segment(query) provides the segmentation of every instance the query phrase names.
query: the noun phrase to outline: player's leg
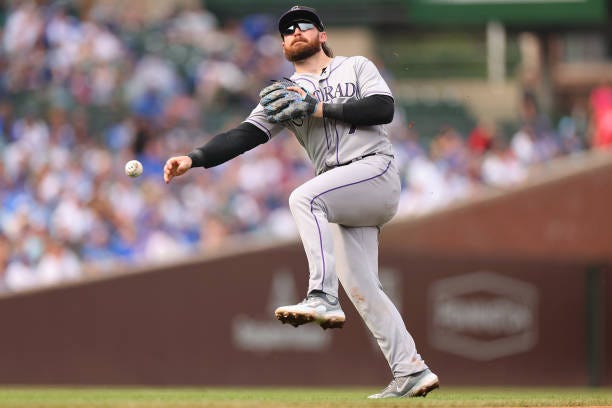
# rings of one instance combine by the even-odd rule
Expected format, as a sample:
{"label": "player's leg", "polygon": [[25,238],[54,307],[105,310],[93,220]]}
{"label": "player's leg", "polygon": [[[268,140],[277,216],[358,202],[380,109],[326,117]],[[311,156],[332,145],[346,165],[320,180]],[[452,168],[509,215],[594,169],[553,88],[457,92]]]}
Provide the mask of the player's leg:
{"label": "player's leg", "polygon": [[351,301],[378,343],[389,364],[394,376],[404,376],[423,370],[427,367],[416,350],[414,340],[407,330],[400,314],[395,306],[383,290],[378,277],[378,229],[374,227],[347,227],[336,225],[332,225],[334,237],[338,277]]}
{"label": "player's leg", "polygon": [[[294,190],[289,201],[290,208],[294,218],[308,259],[310,278],[306,304],[284,306],[276,310],[275,314],[279,320],[296,325],[316,320],[324,327],[341,327],[345,316],[337,304],[338,286],[333,249],[333,242],[329,222],[353,225],[377,225],[388,221],[396,211],[400,186],[398,177],[392,159],[386,156],[373,156],[349,165],[335,168],[312,179]],[[307,302],[311,297],[312,305]],[[324,311],[317,312],[315,307]],[[329,312],[322,309],[334,309]],[[332,320],[332,325],[327,324]]]}
{"label": "player's leg", "polygon": [[309,270],[309,284],[306,298],[298,304],[282,306],[275,310],[275,316],[283,323],[288,323],[296,327],[302,324],[317,321],[325,328],[342,327],[345,320],[345,316],[338,302],[338,281],[335,271],[335,258],[333,254],[333,239],[329,230],[328,209],[319,198],[320,194],[329,188],[329,183],[334,182],[327,173],[312,179],[295,189],[289,199],[289,205],[294,219],[307,257]]}
{"label": "player's leg", "polygon": [[348,227],[333,225],[332,229],[334,236],[337,274],[347,294],[378,343],[391,369],[394,379],[391,388],[373,396],[375,398],[382,398],[402,396],[423,396],[438,386],[438,379],[429,369],[417,351],[414,340],[408,331],[398,310],[383,290],[378,277],[378,227]]}

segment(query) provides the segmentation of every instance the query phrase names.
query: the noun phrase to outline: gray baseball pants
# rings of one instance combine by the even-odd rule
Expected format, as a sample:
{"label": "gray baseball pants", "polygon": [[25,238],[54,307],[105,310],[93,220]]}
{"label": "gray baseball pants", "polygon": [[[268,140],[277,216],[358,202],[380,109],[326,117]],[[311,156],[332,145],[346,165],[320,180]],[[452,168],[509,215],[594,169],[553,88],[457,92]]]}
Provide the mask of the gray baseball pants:
{"label": "gray baseball pants", "polygon": [[308,260],[310,276],[308,292],[321,290],[338,298],[338,280],[377,341],[395,377],[407,375],[428,368],[417,352],[413,338],[408,332],[397,309],[383,290],[378,277],[378,240],[379,228],[391,219],[397,210],[401,185],[394,159],[385,155],[373,155],[346,165],[333,168],[315,177],[294,190],[289,199],[289,205],[297,226]]}

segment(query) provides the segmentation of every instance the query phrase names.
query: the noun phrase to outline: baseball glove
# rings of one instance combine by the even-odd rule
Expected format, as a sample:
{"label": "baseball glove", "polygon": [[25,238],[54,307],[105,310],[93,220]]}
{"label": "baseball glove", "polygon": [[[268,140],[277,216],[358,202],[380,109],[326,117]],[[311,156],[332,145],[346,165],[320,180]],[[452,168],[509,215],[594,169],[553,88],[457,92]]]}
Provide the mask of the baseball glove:
{"label": "baseball glove", "polygon": [[315,112],[318,102],[315,98],[302,88],[306,95],[303,97],[297,92],[286,88],[293,86],[298,87],[300,86],[294,82],[286,78],[280,81],[277,81],[263,89],[260,93],[260,101],[269,122],[276,123],[284,122],[290,120],[304,118]]}

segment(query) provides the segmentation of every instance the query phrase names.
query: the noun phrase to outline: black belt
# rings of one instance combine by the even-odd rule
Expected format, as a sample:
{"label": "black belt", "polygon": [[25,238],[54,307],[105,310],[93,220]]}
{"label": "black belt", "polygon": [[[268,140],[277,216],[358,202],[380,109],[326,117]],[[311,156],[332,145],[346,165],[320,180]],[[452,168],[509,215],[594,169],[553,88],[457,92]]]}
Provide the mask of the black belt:
{"label": "black belt", "polygon": [[349,161],[335,165],[334,167],[344,166],[355,162],[363,159],[367,157],[370,157],[376,155],[386,155],[391,157],[392,159],[393,157],[393,156],[378,152],[373,152],[360,156],[359,156]]}

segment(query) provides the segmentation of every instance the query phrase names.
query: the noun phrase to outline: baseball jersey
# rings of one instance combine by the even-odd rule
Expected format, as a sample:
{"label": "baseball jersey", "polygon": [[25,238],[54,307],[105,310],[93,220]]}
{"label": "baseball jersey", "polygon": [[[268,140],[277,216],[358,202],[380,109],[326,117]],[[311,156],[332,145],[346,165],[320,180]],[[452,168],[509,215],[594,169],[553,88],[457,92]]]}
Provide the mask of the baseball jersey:
{"label": "baseball jersey", "polygon": [[[373,153],[393,155],[393,148],[388,138],[386,125],[359,126],[333,119],[312,117],[280,123],[272,123],[267,120],[262,105],[258,104],[245,121],[254,125],[266,133],[270,139],[285,128],[291,131],[305,149],[315,168],[316,174],[320,174],[329,169],[362,156]],[[391,91],[374,64],[366,58],[361,56],[348,57],[338,56],[333,58],[328,66],[319,75],[307,73],[294,73],[291,79],[305,89],[322,103],[345,103],[378,94],[392,96]]]}

